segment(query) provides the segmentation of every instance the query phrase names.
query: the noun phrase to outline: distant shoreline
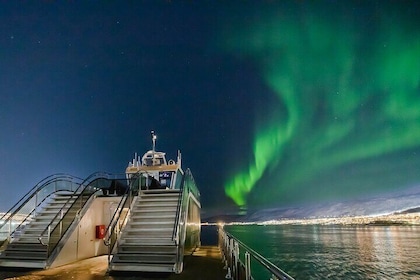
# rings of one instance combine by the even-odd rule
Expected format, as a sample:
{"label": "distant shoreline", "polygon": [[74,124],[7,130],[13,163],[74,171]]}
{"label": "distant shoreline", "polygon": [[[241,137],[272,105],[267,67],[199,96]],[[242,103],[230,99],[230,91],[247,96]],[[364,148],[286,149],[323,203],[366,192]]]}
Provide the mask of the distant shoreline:
{"label": "distant shoreline", "polygon": [[302,218],[304,219],[290,219],[286,218],[278,219],[273,219],[265,221],[250,221],[248,222],[234,221],[234,217],[227,216],[220,218],[220,222],[215,223],[213,222],[207,222],[203,221],[202,225],[231,224],[247,224],[270,225],[335,225],[369,225],[386,226],[399,225],[397,226],[406,225],[420,225],[420,208],[415,209],[419,211],[413,212],[412,210],[393,213],[394,214],[388,214],[368,216],[358,216],[336,217]]}
{"label": "distant shoreline", "polygon": [[[392,214],[375,215],[369,216],[357,216],[335,217],[329,217],[307,218],[295,219],[289,218],[273,219],[265,221],[241,221],[241,217],[234,216],[234,217],[228,216],[219,217],[207,222],[203,221],[202,225],[247,225],[251,224],[264,225],[365,225],[386,226],[399,225],[397,226],[406,225],[420,225],[420,212],[405,211],[401,212],[397,212]],[[235,217],[240,218],[235,221]]]}
{"label": "distant shoreline", "polygon": [[240,223],[233,222],[227,224],[247,224],[270,225],[367,225],[386,226],[399,225],[397,226],[406,225],[408,226],[413,225],[420,225],[420,212],[415,213],[393,214],[389,214],[370,216],[360,216],[338,217],[325,217],[319,218],[297,219],[284,219],[255,222],[244,223],[238,222]]}

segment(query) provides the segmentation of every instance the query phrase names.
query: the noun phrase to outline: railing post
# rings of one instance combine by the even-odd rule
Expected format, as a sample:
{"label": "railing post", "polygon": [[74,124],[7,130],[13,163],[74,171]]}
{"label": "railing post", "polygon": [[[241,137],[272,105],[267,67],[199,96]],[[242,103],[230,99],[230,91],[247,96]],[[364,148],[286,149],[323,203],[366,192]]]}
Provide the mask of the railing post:
{"label": "railing post", "polygon": [[237,279],[239,280],[239,278],[241,266],[239,255],[239,246],[238,242],[235,241],[234,244],[235,262],[235,279]]}
{"label": "railing post", "polygon": [[63,220],[62,222],[63,216],[63,209],[61,209],[60,212],[60,236],[62,236]]}
{"label": "railing post", "polygon": [[8,233],[9,239],[10,240],[11,231],[12,231],[11,229],[12,225],[11,227],[12,220],[13,219],[9,217],[12,215],[9,215],[8,229]]}
{"label": "railing post", "polygon": [[47,241],[48,239],[48,245],[50,241],[51,228],[50,224],[48,227],[48,237]]}
{"label": "railing post", "polygon": [[[287,280],[285,279],[293,280],[294,278],[287,274],[261,255],[233,236],[227,233],[225,233],[227,241],[225,242],[225,246],[227,246],[226,252],[226,258],[228,258],[228,273],[225,278],[228,279],[242,280],[243,279],[249,280],[253,279],[251,272],[251,256],[271,273],[271,277],[270,280]],[[239,257],[240,255],[239,248],[241,247],[244,251],[245,263],[242,263]]]}
{"label": "railing post", "polygon": [[251,271],[250,256],[249,252],[245,252],[245,279],[247,280],[251,280]]}
{"label": "railing post", "polygon": [[233,251],[234,241],[231,237],[229,240],[228,250],[229,254],[229,261],[228,259],[229,266],[231,269],[231,271],[234,277],[234,256]]}
{"label": "railing post", "polygon": [[35,217],[37,213],[36,212],[37,207],[38,203],[38,196],[39,192],[37,190],[37,193],[35,195],[35,200],[34,211],[34,215]]}

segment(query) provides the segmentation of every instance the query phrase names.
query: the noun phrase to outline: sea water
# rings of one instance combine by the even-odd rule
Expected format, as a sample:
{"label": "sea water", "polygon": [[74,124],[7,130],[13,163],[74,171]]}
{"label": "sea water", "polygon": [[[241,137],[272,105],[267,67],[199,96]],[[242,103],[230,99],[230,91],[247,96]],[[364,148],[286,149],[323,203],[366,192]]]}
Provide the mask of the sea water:
{"label": "sea water", "polygon": [[[253,249],[264,256],[280,268],[296,279],[420,279],[420,226],[387,226],[371,225],[361,226],[319,225],[234,225],[225,227],[226,230]],[[269,279],[270,275],[253,262],[252,267],[254,279]]]}

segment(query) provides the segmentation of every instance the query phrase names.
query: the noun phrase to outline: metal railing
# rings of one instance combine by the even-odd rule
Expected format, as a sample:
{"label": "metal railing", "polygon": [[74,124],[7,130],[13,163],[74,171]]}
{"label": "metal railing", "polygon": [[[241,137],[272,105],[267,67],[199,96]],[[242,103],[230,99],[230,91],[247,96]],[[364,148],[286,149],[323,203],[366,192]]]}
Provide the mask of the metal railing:
{"label": "metal railing", "polygon": [[[224,230],[221,225],[219,228],[219,246],[222,252],[223,260],[226,264],[227,272],[226,279],[245,280],[249,280],[254,279],[251,272],[251,260],[254,260],[268,271],[271,276],[270,280],[294,280],[294,278],[289,275],[257,252],[252,249],[232,235]],[[241,248],[244,256],[244,262],[240,258]]]}
{"label": "metal railing", "polygon": [[[130,218],[132,205],[135,197],[141,190],[141,186],[136,185],[145,173],[148,173],[144,171],[140,171],[131,177],[129,186],[126,192],[118,204],[117,209],[114,213],[108,226],[105,231],[105,238],[103,238],[104,243],[108,248],[108,267],[110,266],[112,253],[115,245],[119,239],[122,231],[127,222]],[[173,232],[172,235],[172,240],[177,244],[177,253],[176,270],[180,272],[182,268],[182,264],[186,232],[187,211],[189,194],[190,192],[199,198],[200,194],[191,173],[189,168],[184,175],[181,184]],[[126,208],[126,213],[123,212]]]}
{"label": "metal railing", "polygon": [[181,207],[187,208],[185,207],[189,206],[187,205],[188,193],[192,193],[199,202],[200,198],[200,193],[197,187],[194,179],[190,170],[188,168],[183,176],[180,189],[181,194],[178,200],[178,201],[175,220],[175,225],[173,230],[172,239],[174,240],[178,240],[179,232],[179,226],[182,222],[183,221],[181,216],[180,215],[187,210],[185,209],[181,209]]}
{"label": "metal railing", "polygon": [[175,243],[178,244],[179,236],[179,227],[181,215],[180,214],[180,210],[183,203],[184,192],[186,189],[185,187],[184,189],[185,179],[186,178],[185,173],[182,178],[181,184],[180,187],[180,194],[178,198],[177,206],[176,210],[175,221],[173,230],[172,235],[172,240],[177,242]]}
{"label": "metal railing", "polygon": [[82,179],[66,174],[54,174],[43,179],[37,184],[3,215],[0,219],[4,221],[0,226],[0,235],[4,237],[8,242],[12,241],[10,237],[22,228],[33,218],[37,215],[37,213],[42,207],[47,198],[57,191],[66,191],[75,192]]}
{"label": "metal railing", "polygon": [[175,269],[177,273],[181,272],[184,254],[185,246],[185,241],[187,233],[187,216],[188,212],[190,192],[198,201],[200,198],[200,193],[196,185],[190,169],[187,169],[183,177],[180,190],[180,196],[178,201],[177,210],[174,227],[172,239],[176,242],[177,246],[177,254],[176,267]]}
{"label": "metal railing", "polygon": [[66,203],[62,205],[61,209],[54,217],[49,224],[40,235],[38,239],[40,243],[47,246],[47,256],[50,256],[58,244],[61,239],[73,223],[76,218],[81,215],[81,212],[93,196],[100,188],[100,183],[104,180],[108,181],[111,180],[117,180],[118,175],[111,174],[109,173],[97,172],[92,174],[83,181],[75,192],[77,195],[76,199],[72,202],[70,206],[66,209],[72,198],[68,199]]}
{"label": "metal railing", "polygon": [[184,174],[180,191],[178,202],[176,215],[172,239],[175,241],[177,247],[177,251],[175,268],[175,272],[178,273],[182,272],[183,255],[185,243],[186,229],[186,211],[188,203],[188,186],[186,183],[186,178],[187,174]]}
{"label": "metal railing", "polygon": [[[130,216],[131,206],[135,196],[134,192],[138,192],[141,190],[136,188],[135,184],[138,183],[138,178],[140,180],[141,172],[134,174],[130,179],[130,183],[119,203],[116,210],[111,218],[110,222],[105,231],[105,236],[103,239],[104,244],[108,247],[108,268],[110,267],[112,251],[116,243],[119,239],[122,230],[124,226],[128,220]],[[123,213],[125,208],[128,212]]]}

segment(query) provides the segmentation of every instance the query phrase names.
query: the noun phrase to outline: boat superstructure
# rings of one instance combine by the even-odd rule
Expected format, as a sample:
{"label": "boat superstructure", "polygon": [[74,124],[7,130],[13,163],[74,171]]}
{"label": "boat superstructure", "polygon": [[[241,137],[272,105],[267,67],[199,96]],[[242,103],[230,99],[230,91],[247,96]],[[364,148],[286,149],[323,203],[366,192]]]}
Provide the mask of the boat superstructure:
{"label": "boat superstructure", "polygon": [[[126,172],[127,179],[130,183],[130,193],[126,198],[131,206],[122,223],[120,218],[118,223],[110,226],[108,240],[116,240],[115,246],[109,241],[112,258],[110,258],[110,271],[134,271],[157,272],[170,272],[181,273],[183,266],[183,256],[193,250],[200,245],[200,195],[189,168],[184,172],[181,166],[181,155],[178,150],[177,160],[166,160],[165,153],[155,151],[156,136],[152,130],[153,148],[145,153],[141,158],[136,154],[134,158],[128,165]],[[119,237],[113,237],[112,232],[117,232]]]}
{"label": "boat superstructure", "polygon": [[[165,153],[156,151],[156,135],[152,132],[152,150],[146,152],[141,158],[136,155],[129,164],[124,174],[95,173],[84,180],[69,175],[61,174],[53,175],[43,180],[33,188],[1,218],[0,235],[4,237],[0,241],[0,267],[51,268],[87,258],[109,254],[109,271],[181,272],[183,268],[183,256],[200,245],[200,195],[190,170],[183,170],[181,166],[181,155],[178,151],[177,159],[166,161]],[[18,216],[20,223],[15,224]]]}

